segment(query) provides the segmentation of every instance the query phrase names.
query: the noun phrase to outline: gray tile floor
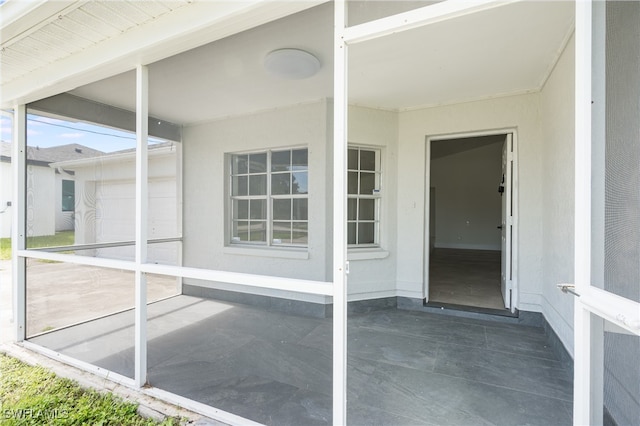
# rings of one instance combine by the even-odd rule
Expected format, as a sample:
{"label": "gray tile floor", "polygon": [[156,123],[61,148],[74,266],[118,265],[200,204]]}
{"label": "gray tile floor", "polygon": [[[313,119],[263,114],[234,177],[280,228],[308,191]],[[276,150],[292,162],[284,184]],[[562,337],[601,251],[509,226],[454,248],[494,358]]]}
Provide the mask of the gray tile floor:
{"label": "gray tile floor", "polygon": [[430,254],[429,273],[429,301],[494,309],[505,309],[501,291],[501,252],[488,250],[470,250],[437,248]]}
{"label": "gray tile floor", "polygon": [[[348,423],[356,425],[520,425],[571,425],[572,372],[555,357],[541,328],[498,323],[426,313],[389,309],[349,317]],[[331,423],[332,320],[292,316],[224,302],[179,296],[149,305],[149,381],[152,385],[262,423],[277,425],[322,425]],[[32,338],[33,342],[129,376],[133,375],[133,317],[131,311]]]}

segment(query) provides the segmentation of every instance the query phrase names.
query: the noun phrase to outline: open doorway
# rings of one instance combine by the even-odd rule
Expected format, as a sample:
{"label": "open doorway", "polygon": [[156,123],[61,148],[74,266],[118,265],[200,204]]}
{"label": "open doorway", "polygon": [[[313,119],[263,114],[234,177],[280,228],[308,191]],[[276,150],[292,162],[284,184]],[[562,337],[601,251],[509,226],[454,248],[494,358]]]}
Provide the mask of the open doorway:
{"label": "open doorway", "polygon": [[495,134],[450,136],[443,138],[428,139],[427,175],[428,191],[428,249],[425,282],[425,294],[427,302],[432,305],[453,305],[484,310],[514,311],[513,278],[513,243],[514,169],[513,134],[503,132]]}

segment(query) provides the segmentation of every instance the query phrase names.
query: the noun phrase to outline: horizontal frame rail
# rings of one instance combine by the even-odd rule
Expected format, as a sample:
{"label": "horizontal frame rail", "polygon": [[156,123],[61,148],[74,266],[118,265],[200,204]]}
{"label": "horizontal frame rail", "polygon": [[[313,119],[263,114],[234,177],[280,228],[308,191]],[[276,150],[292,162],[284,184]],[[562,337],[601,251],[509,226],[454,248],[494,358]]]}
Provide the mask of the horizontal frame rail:
{"label": "horizontal frame rail", "polygon": [[421,27],[427,25],[452,19],[469,14],[507,5],[522,0],[492,0],[458,1],[450,0],[430,5],[360,24],[344,28],[344,41],[348,44],[354,44]]}
{"label": "horizontal frame rail", "polygon": [[309,294],[329,296],[333,295],[333,282],[329,282],[299,279],[243,273],[180,266],[153,264],[141,264],[131,261],[58,253],[54,253],[32,250],[18,250],[17,255],[21,257],[55,261],[82,265],[93,266],[130,271],[134,272],[138,270],[146,273],[234,284],[244,286],[286,291]]}
{"label": "horizontal frame rail", "polygon": [[[28,249],[31,251],[39,251],[52,253],[76,250],[87,250],[131,246],[135,246],[135,241],[131,240],[132,241],[120,241],[104,243],[85,244],[81,244],[65,246],[56,246]],[[147,239],[147,244],[156,244],[174,242],[182,242],[182,237],[172,237],[168,238]]]}

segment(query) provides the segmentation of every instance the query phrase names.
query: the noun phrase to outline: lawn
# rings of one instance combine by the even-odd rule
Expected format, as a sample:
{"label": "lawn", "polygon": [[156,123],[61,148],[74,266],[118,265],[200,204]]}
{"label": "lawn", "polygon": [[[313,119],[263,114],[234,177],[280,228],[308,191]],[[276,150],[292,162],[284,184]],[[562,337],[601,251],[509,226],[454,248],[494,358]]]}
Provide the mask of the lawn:
{"label": "lawn", "polygon": [[[27,248],[35,248],[59,246],[74,245],[74,231],[63,231],[55,233],[55,235],[32,237],[27,237]],[[2,238],[0,241],[0,260],[4,260],[11,259],[11,238]]]}
{"label": "lawn", "polygon": [[143,418],[136,413],[137,405],[127,402],[112,394],[83,389],[71,380],[60,378],[44,368],[27,365],[14,358],[0,354],[0,425],[40,425],[44,424],[67,425],[180,425],[179,419],[170,418],[160,423],[151,419]]}

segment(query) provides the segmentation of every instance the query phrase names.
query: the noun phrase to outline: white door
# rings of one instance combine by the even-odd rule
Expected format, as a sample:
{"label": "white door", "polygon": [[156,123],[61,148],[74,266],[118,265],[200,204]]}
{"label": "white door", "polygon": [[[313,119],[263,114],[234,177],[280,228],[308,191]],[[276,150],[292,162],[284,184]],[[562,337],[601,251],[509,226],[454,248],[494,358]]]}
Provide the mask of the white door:
{"label": "white door", "polygon": [[640,200],[637,195],[640,190],[640,123],[637,118],[640,114],[640,69],[637,65],[640,49],[640,2],[576,2],[575,133],[575,264],[574,268],[575,288],[569,290],[575,294],[574,316],[574,425],[603,424],[603,411],[619,424],[637,424],[640,417],[640,370],[637,365],[640,355],[640,271],[637,267],[640,257]]}
{"label": "white door", "polygon": [[501,238],[501,287],[505,308],[512,309],[512,246],[513,218],[513,138],[512,134],[507,134],[503,145],[502,156],[502,181],[500,187],[502,203]]}

